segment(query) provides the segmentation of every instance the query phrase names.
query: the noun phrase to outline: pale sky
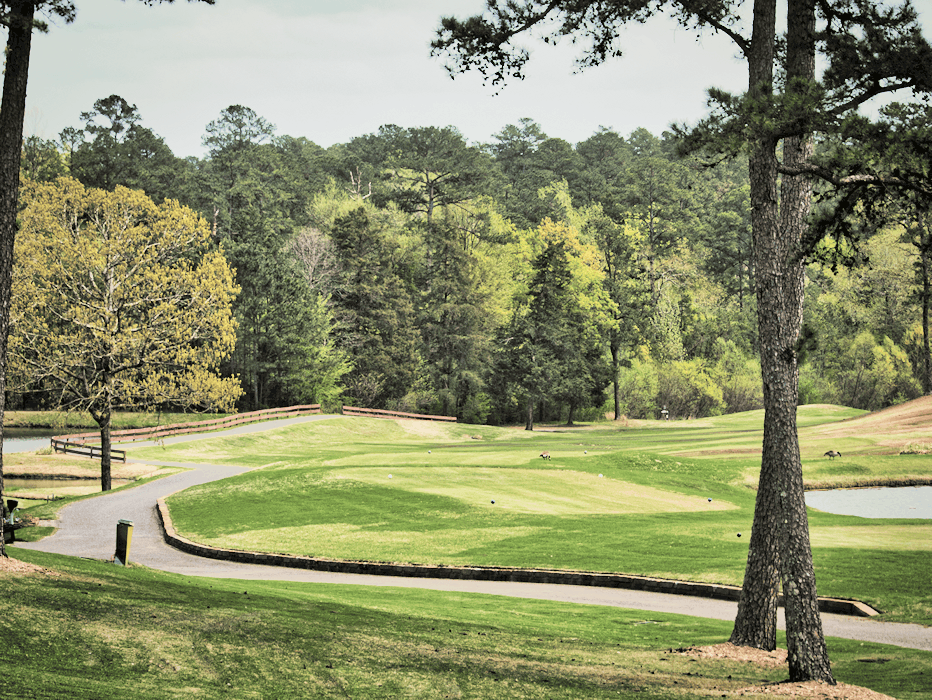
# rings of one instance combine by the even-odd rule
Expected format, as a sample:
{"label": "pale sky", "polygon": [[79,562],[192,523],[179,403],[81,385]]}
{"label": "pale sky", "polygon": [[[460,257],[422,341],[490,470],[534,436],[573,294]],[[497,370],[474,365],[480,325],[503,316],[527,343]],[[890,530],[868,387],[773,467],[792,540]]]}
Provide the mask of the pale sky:
{"label": "pale sky", "polygon": [[[137,0],[77,0],[78,14],[74,24],[55,23],[47,35],[35,35],[29,79],[26,132],[54,140],[65,126],[81,127],[80,112],[90,110],[96,100],[116,93],[139,108],[142,124],[164,138],[177,157],[204,156],[201,140],[207,124],[229,105],[242,104],[276,126],[276,134],[305,137],[324,147],[377,131],[380,125],[457,127],[470,142],[486,143],[505,126],[529,116],[549,135],[577,144],[603,126],[625,135],[642,126],[658,136],[674,122],[694,123],[706,113],[706,88],[714,86],[738,92],[746,87],[746,71],[729,39],[708,33],[700,38],[662,17],[626,30],[626,56],[582,73],[574,73],[575,47],[534,45],[525,81],[509,83],[498,95],[475,72],[450,79],[439,59],[429,58],[429,45],[444,14],[462,18],[482,11],[485,0],[217,0],[214,6],[183,1],[150,7]],[[932,0],[915,2],[928,22]]]}

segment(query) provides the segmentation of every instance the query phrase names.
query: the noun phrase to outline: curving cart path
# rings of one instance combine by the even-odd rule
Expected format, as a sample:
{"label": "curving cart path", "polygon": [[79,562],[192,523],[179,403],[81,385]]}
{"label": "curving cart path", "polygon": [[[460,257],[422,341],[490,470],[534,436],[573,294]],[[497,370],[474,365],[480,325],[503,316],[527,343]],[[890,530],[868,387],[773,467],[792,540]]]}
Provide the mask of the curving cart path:
{"label": "curving cart path", "polygon": [[[703,598],[610,588],[550,584],[395,577],[321,572],[279,567],[236,563],[198,557],[172,548],[164,542],[155,507],[156,500],[195,485],[233,476],[247,470],[237,466],[166,462],[145,462],[151,464],[183,467],[187,470],[140,486],[70,504],[61,510],[57,529],[53,535],[34,543],[15,543],[15,547],[94,559],[110,559],[114,556],[117,522],[122,519],[134,521],[129,560],[156,569],[188,576],[378,586],[411,587],[445,591],[464,592],[609,606],[727,620],[734,620],[737,610],[737,603]],[[932,651],[932,628],[914,624],[880,622],[869,619],[822,613],[824,633],[830,636]],[[330,418],[323,414],[243,426],[226,431],[168,439],[167,443],[267,430],[294,424]],[[781,608],[779,626],[785,628]]]}

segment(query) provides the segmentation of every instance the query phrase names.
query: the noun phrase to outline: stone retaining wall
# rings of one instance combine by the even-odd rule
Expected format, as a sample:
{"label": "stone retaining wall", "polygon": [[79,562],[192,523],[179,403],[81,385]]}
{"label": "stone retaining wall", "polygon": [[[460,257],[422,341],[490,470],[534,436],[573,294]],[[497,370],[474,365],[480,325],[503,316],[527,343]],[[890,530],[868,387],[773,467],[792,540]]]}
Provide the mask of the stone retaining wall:
{"label": "stone retaining wall", "polygon": [[[407,577],[540,583],[618,588],[681,595],[686,595],[738,602],[741,588],[733,586],[661,579],[613,573],[498,567],[455,567],[340,560],[323,558],[253,552],[210,547],[193,542],[177,534],[163,499],[158,499],[157,510],[165,541],[171,546],[193,555],[232,562],[286,567],[329,572]],[[867,617],[880,613],[859,601],[819,597],[820,612]]]}

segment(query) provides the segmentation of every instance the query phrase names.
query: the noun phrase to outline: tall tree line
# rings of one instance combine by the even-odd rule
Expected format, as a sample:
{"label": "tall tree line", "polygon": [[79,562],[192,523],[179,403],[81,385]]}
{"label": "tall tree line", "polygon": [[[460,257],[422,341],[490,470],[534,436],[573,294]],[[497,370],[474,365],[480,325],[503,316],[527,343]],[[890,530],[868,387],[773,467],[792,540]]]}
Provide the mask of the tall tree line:
{"label": "tall tree line", "polygon": [[[576,145],[549,136],[531,118],[503,127],[487,144],[471,144],[453,127],[403,128],[392,124],[325,150],[308,139],[277,135],[274,126],[246,106],[232,105],[204,128],[205,158],[177,159],[126,99],[113,95],[100,99],[54,142],[31,137],[23,143],[23,175],[40,182],[71,174],[88,186],[110,189],[120,184],[192,206],[210,222],[213,243],[230,261],[241,291],[235,302],[237,346],[222,370],[242,383],[241,409],[319,401],[442,413],[475,422],[571,421],[599,416],[690,417],[762,407],[756,326],[756,272],[751,250],[750,185],[743,157],[710,165],[705,155],[682,157],[683,139],[669,132],[656,136],[641,128],[625,136],[605,127]],[[833,266],[827,256],[807,267],[806,325],[812,349],[801,363],[803,400],[876,408],[919,395],[924,361],[921,296],[912,263],[921,247],[879,245],[871,255],[871,236],[918,236],[902,217],[863,235],[859,267]],[[559,312],[545,312],[544,300],[557,291],[571,262],[571,279]],[[883,310],[863,282],[886,280]]]}

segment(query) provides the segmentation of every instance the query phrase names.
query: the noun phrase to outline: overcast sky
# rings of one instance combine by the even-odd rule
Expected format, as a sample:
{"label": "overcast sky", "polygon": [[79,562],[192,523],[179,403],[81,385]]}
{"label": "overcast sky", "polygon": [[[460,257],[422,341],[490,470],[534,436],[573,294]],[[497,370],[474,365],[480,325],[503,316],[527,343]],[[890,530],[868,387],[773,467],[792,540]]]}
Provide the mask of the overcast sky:
{"label": "overcast sky", "polygon": [[[90,110],[96,100],[115,93],[138,107],[144,125],[163,137],[176,156],[204,156],[201,141],[206,125],[235,103],[249,107],[276,127],[276,133],[307,138],[324,147],[375,131],[385,123],[405,127],[455,125],[470,142],[486,143],[505,126],[527,116],[540,124],[546,134],[578,144],[603,126],[625,135],[642,126],[658,136],[674,122],[694,123],[705,114],[706,88],[714,86],[741,92],[747,77],[730,41],[710,33],[699,38],[665,19],[631,27],[624,35],[626,55],[600,67],[574,74],[575,46],[534,46],[525,81],[508,84],[498,95],[474,73],[450,79],[441,60],[430,58],[429,45],[444,14],[462,18],[482,11],[485,0],[217,0],[214,6],[183,1],[148,8],[137,0],[77,0],[78,14],[74,24],[54,23],[48,34],[35,36],[29,80],[26,132],[53,140],[65,126],[81,127],[80,112]],[[929,16],[931,0],[918,0],[919,11]]]}

